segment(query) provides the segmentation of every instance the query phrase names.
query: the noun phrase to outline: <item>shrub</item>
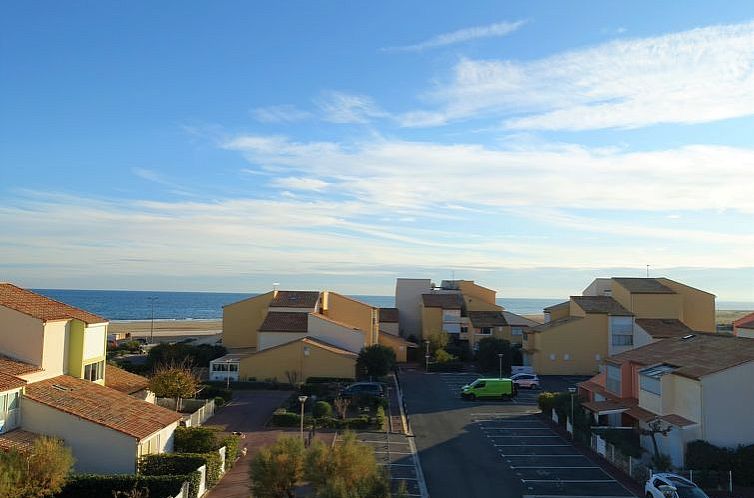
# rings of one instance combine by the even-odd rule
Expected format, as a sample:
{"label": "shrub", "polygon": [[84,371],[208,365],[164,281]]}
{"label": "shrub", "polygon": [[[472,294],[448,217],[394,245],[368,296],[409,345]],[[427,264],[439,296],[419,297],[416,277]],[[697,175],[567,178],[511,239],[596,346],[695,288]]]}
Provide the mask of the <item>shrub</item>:
{"label": "shrub", "polygon": [[218,449],[217,440],[217,431],[206,427],[199,426],[197,427],[176,427],[174,434],[174,451],[177,453],[203,453]]}
{"label": "shrub", "polygon": [[387,419],[386,420],[385,410],[382,406],[378,406],[376,413],[375,420],[378,430],[384,430],[386,425]]}
{"label": "shrub", "polygon": [[505,340],[493,337],[487,337],[478,342],[479,347],[476,355],[476,359],[479,369],[483,372],[498,372],[500,368],[500,361],[498,354],[503,354],[502,363],[502,371],[506,374],[511,371],[512,353],[510,343]]}
{"label": "shrub", "polygon": [[452,361],[456,360],[456,357],[452,355],[443,349],[438,349],[435,353],[435,358],[436,362],[441,364],[446,363],[452,362]]}
{"label": "shrub", "polygon": [[467,342],[461,343],[452,343],[447,345],[444,349],[450,354],[458,358],[459,361],[466,362],[471,360],[472,356],[471,350]]}
{"label": "shrub", "polygon": [[71,451],[61,440],[49,437],[42,437],[34,441],[30,450],[22,452],[12,450],[8,452],[0,452],[0,495],[9,498],[22,498],[48,496],[61,490],[65,483],[74,461]]}
{"label": "shrub", "polygon": [[222,407],[226,402],[224,398],[220,396],[218,396],[213,399],[216,408]]}
{"label": "shrub", "polygon": [[249,473],[252,483],[253,496],[260,498],[275,498],[287,496],[293,496],[295,485],[301,478],[303,474],[305,452],[303,442],[299,437],[281,437],[272,446],[262,447],[252,460]]}
{"label": "shrub", "polygon": [[300,425],[301,419],[300,415],[296,413],[286,412],[281,413],[274,413],[271,420],[271,425],[278,427],[296,427]]}
{"label": "shrub", "polygon": [[698,439],[687,444],[685,463],[687,468],[698,470],[725,472],[732,471],[734,483],[739,486],[754,486],[754,467],[751,463],[754,459],[754,445],[740,446],[736,449],[719,447]]}
{"label": "shrub", "polygon": [[204,459],[195,454],[175,454],[161,454],[149,455],[142,457],[139,461],[139,471],[141,475],[148,476],[182,475],[189,483],[189,494],[190,498],[197,498],[201,476],[197,469],[206,463]]}
{"label": "shrub", "polygon": [[167,498],[177,495],[181,490],[183,483],[188,477],[184,475],[172,475],[150,476],[121,474],[115,475],[81,474],[70,475],[64,488],[54,498],[109,497],[115,492],[129,492],[135,489],[140,490],[147,490],[149,498]]}
{"label": "shrub", "polygon": [[332,417],[333,413],[333,408],[328,402],[324,401],[317,401],[314,405],[313,410],[313,414],[315,418],[328,417]]}
{"label": "shrub", "polygon": [[548,392],[541,392],[538,397],[538,406],[542,412],[549,413],[555,406],[555,401],[558,393]]}
{"label": "shrub", "polygon": [[238,457],[238,451],[240,443],[240,437],[236,435],[230,435],[221,441],[221,446],[226,446],[225,461],[225,465],[227,470],[231,469],[235,464],[235,462]]}
{"label": "shrub", "polygon": [[355,380],[352,378],[324,377],[310,377],[306,379],[306,384],[329,383],[351,383]]}
{"label": "shrub", "polygon": [[396,360],[395,352],[390,348],[379,344],[375,344],[362,349],[359,354],[357,360],[357,370],[363,375],[370,377],[382,377],[386,375],[395,368]]}
{"label": "shrub", "polygon": [[232,390],[226,389],[224,384],[221,386],[211,385],[205,383],[199,386],[199,390],[196,395],[196,398],[201,399],[210,399],[220,397],[226,402],[232,401]]}
{"label": "shrub", "polygon": [[[238,381],[230,381],[230,388],[234,390],[290,390],[294,388],[291,384],[278,382],[273,379],[268,379],[261,381],[256,380]],[[225,389],[226,384],[226,380],[221,381],[204,381],[205,386],[206,385]]]}

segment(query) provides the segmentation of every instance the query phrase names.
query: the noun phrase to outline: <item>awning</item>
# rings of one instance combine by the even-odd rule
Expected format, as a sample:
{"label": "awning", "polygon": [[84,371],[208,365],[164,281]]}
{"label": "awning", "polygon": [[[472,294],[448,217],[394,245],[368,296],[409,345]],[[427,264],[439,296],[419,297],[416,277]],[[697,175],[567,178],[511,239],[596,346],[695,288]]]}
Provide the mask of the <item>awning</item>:
{"label": "awning", "polygon": [[683,428],[695,425],[697,425],[697,422],[692,421],[681,416],[676,414],[667,414],[658,418],[676,427]]}
{"label": "awning", "polygon": [[622,413],[631,408],[631,405],[617,401],[612,401],[606,400],[604,401],[595,401],[582,403],[582,406],[588,410],[598,415],[605,415],[609,414]]}
{"label": "awning", "polygon": [[654,413],[639,407],[640,406],[634,406],[625,412],[625,413],[636,420],[642,422],[648,422],[657,418],[658,418],[658,415]]}

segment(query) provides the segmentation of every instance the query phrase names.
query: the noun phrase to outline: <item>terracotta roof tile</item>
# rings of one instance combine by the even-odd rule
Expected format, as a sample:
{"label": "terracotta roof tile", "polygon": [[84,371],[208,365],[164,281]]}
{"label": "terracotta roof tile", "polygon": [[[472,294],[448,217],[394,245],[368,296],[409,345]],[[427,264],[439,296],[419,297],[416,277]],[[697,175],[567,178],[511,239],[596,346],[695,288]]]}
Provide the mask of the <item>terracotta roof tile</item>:
{"label": "terracotta roof tile", "polygon": [[668,423],[677,427],[684,427],[694,425],[698,423],[693,421],[679,415],[675,414],[668,414],[660,417],[659,418],[664,421]]}
{"label": "terracotta roof tile", "polygon": [[270,303],[270,307],[289,307],[310,308],[314,308],[319,300],[320,294],[318,291],[277,291],[277,293]]}
{"label": "terracotta roof tile", "polygon": [[612,279],[630,292],[636,294],[674,294],[674,291],[657,280],[653,278],[641,278],[619,277],[615,277]]}
{"label": "terracotta roof tile", "polygon": [[544,311],[547,312],[556,308],[567,307],[565,306],[570,306],[570,301],[567,301],[556,304],[543,308]]}
{"label": "terracotta roof tile", "polygon": [[74,307],[8,283],[0,283],[0,306],[4,306],[44,321],[71,319],[77,319],[87,324],[108,322],[108,320],[102,317]]}
{"label": "terracotta roof tile", "polygon": [[754,360],[754,339],[738,337],[719,334],[695,333],[682,337],[677,337],[662,339],[656,342],[615,355],[605,361],[615,364],[620,364],[629,361],[638,365],[649,366],[659,364],[667,364],[676,367],[671,373],[694,379],[699,379],[707,375],[740,365]]}
{"label": "terracotta roof tile", "polygon": [[64,375],[26,385],[25,398],[40,403],[130,436],[140,440],[181,419],[181,414],[132,397],[119,391],[98,385],[92,382]]}
{"label": "terracotta roof tile", "polygon": [[379,308],[379,319],[380,323],[397,323],[399,320],[399,310],[396,308]]}
{"label": "terracotta roof tile", "polygon": [[260,332],[290,332],[305,333],[308,329],[308,313],[302,312],[268,312],[266,317],[259,329]]}
{"label": "terracotta roof tile", "polygon": [[569,316],[557,320],[553,320],[533,327],[530,329],[535,332],[541,332],[546,330],[553,329],[565,324],[576,321],[585,319],[584,317],[578,316]]}
{"label": "terracotta roof tile", "polygon": [[0,373],[0,392],[7,391],[12,389],[16,389],[22,387],[26,384],[26,381],[17,377],[3,373]]}
{"label": "terracotta roof tile", "polygon": [[448,309],[461,309],[463,302],[461,295],[456,293],[443,294],[437,293],[435,294],[423,294],[422,297],[424,307]]}
{"label": "terracotta roof tile", "polygon": [[105,372],[105,386],[127,394],[132,394],[147,388],[149,384],[149,380],[145,377],[132,373],[112,365],[107,365]]}
{"label": "terracotta roof tile", "polygon": [[689,334],[693,333],[693,330],[677,319],[655,319],[637,318],[635,321],[641,328],[654,338],[682,337]]}
{"label": "terracotta roof tile", "polygon": [[2,373],[13,376],[17,376],[40,371],[42,370],[40,367],[5,356],[0,353],[0,373]]}
{"label": "terracotta roof tile", "polygon": [[754,313],[750,313],[733,322],[733,326],[739,328],[754,329]]}
{"label": "terracotta roof tile", "polygon": [[587,313],[597,313],[622,316],[634,316],[631,312],[626,309],[617,301],[611,297],[607,296],[572,296],[571,299]]}
{"label": "terracotta roof tile", "polygon": [[476,328],[503,326],[509,325],[502,311],[468,311],[468,316],[472,324]]}
{"label": "terracotta roof tile", "polygon": [[27,452],[31,450],[35,440],[41,437],[41,435],[20,429],[16,429],[0,435],[0,451],[5,451],[16,450],[20,452]]}

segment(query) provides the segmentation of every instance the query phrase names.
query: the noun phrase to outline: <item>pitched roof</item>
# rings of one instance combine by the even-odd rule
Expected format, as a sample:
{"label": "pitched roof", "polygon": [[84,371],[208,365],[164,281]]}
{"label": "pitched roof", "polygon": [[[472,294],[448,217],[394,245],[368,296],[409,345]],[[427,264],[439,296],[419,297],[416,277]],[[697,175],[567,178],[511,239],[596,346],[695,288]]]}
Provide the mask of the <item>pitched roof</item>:
{"label": "pitched roof", "polygon": [[3,373],[0,373],[0,392],[7,391],[12,389],[16,389],[22,387],[26,384],[26,381],[15,376]]}
{"label": "pitched roof", "polygon": [[423,305],[424,307],[448,309],[461,309],[463,302],[461,295],[456,293],[452,293],[444,294],[436,293],[434,294],[422,294]]}
{"label": "pitched roof", "polygon": [[266,317],[259,329],[260,332],[290,332],[305,333],[308,328],[308,313],[302,312],[268,312]]}
{"label": "pitched roof", "polygon": [[744,316],[733,322],[733,327],[739,328],[754,329],[754,312]]}
{"label": "pitched roof", "polygon": [[639,294],[674,294],[674,291],[657,280],[657,279],[652,278],[615,277],[612,279],[632,293]]}
{"label": "pitched roof", "polygon": [[311,313],[310,316],[319,319],[326,321],[344,328],[357,331],[362,331],[358,327],[343,321],[337,320],[330,317],[325,314],[317,313]]}
{"label": "pitched roof", "polygon": [[540,325],[540,323],[520,315],[507,311],[502,311],[503,314],[508,324],[514,327],[534,327]]}
{"label": "pitched roof", "polygon": [[380,323],[397,323],[399,320],[399,310],[396,308],[379,308],[379,319]]}
{"label": "pitched roof", "polygon": [[0,305],[44,321],[71,319],[77,319],[87,324],[107,322],[109,320],[99,316],[19,287],[9,283],[0,283]]}
{"label": "pitched roof", "polygon": [[309,336],[296,339],[280,344],[249,354],[248,356],[262,355],[267,353],[287,346],[299,342],[341,355],[355,358],[359,356],[356,353],[316,338]]}
{"label": "pitched roof", "polygon": [[638,318],[634,322],[638,325],[651,336],[655,338],[683,337],[694,332],[691,329],[678,319],[658,319]]}
{"label": "pitched roof", "polygon": [[596,313],[623,316],[633,316],[633,314],[625,308],[613,298],[608,296],[572,296],[571,299],[587,313]]}
{"label": "pitched roof", "polygon": [[469,311],[468,316],[472,324],[476,328],[502,326],[509,325],[503,313],[499,311]]}
{"label": "pitched roof", "polygon": [[20,452],[27,452],[31,450],[35,440],[41,437],[41,435],[20,429],[16,429],[0,435],[0,451],[5,451],[16,450]]}
{"label": "pitched roof", "polygon": [[122,433],[140,440],[181,419],[181,414],[135,398],[116,390],[101,386],[92,382],[65,375],[26,385],[25,398],[51,407],[55,409]]}
{"label": "pitched roof", "polygon": [[28,363],[22,362],[0,354],[0,373],[14,377],[36,372],[43,371],[40,367]]}
{"label": "pitched roof", "polygon": [[541,332],[552,328],[556,328],[562,325],[583,319],[585,317],[577,316],[569,316],[557,320],[553,320],[549,322],[544,323],[531,328],[531,330],[537,332]]}
{"label": "pitched roof", "polygon": [[286,307],[309,308],[314,308],[319,300],[320,294],[318,291],[277,291],[270,304],[270,307]]}
{"label": "pitched roof", "polygon": [[543,308],[543,311],[547,312],[553,310],[553,309],[563,307],[570,306],[570,301],[567,301],[556,304]]}
{"label": "pitched roof", "polygon": [[700,333],[696,332],[687,336],[662,339],[654,343],[621,353],[606,359],[607,363],[620,364],[627,361],[646,366],[661,364],[666,364],[675,367],[671,373],[694,379],[700,379],[705,376],[731,368],[754,360],[754,339],[717,334]]}
{"label": "pitched roof", "polygon": [[105,386],[109,388],[114,389],[127,394],[132,394],[147,388],[149,384],[149,380],[145,377],[132,373],[112,365],[107,365],[105,373]]}

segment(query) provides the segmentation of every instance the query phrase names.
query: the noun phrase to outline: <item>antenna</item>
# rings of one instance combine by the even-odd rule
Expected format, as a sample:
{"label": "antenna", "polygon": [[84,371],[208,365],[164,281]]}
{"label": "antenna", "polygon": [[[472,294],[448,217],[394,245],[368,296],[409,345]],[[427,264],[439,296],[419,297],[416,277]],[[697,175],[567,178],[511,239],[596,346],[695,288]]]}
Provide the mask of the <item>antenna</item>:
{"label": "antenna", "polygon": [[646,277],[649,278],[649,272],[650,266],[648,263],[646,266]]}
{"label": "antenna", "polygon": [[273,289],[276,290],[277,290],[280,285],[278,282],[275,282],[271,285],[273,285]]}

